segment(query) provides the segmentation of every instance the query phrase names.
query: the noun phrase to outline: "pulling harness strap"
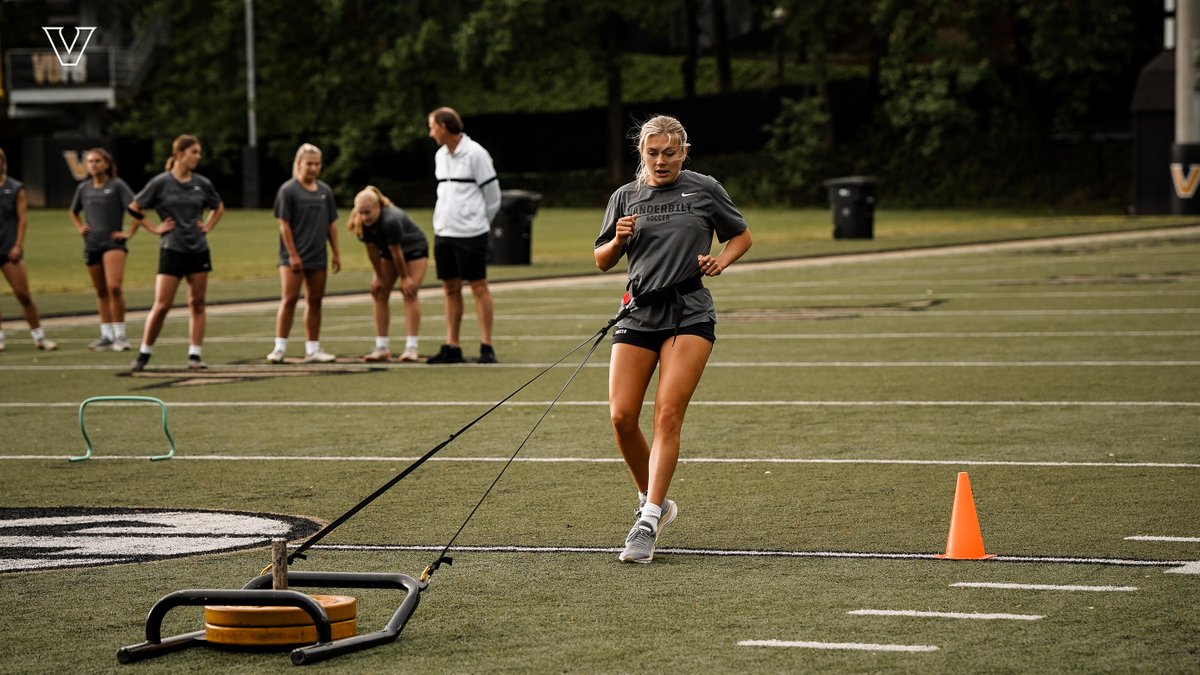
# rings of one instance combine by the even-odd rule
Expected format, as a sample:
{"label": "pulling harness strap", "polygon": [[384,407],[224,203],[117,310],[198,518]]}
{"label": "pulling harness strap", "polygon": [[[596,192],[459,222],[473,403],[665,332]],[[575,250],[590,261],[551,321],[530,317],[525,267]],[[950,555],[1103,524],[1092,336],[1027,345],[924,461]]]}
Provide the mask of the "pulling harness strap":
{"label": "pulling harness strap", "polygon": [[[290,565],[297,559],[306,560],[305,552],[350,518],[381,496],[473,426],[572,355],[591,342],[592,346],[563,388],[535,425],[534,431],[575,377],[610,329],[634,309],[635,302],[626,302],[615,316],[602,328],[579,344],[558,360],[541,371],[525,383],[426,453],[371,494],[309,538],[287,557]],[[425,582],[442,563],[452,564],[452,558],[445,555],[459,534],[482,503],[482,498],[458,531],[432,564],[423,572],[421,581]],[[486,498],[505,471],[517,456],[515,452],[483,497]],[[532,434],[532,430],[516,451],[521,450]]]}
{"label": "pulling harness strap", "polygon": [[[675,337],[677,334],[683,317],[684,305],[683,296],[703,289],[702,276],[697,275],[668,286],[644,292],[638,292],[635,287],[632,292],[632,298],[640,308],[666,304],[670,303],[672,307],[672,321]],[[631,296],[627,292],[625,306],[629,306]]]}

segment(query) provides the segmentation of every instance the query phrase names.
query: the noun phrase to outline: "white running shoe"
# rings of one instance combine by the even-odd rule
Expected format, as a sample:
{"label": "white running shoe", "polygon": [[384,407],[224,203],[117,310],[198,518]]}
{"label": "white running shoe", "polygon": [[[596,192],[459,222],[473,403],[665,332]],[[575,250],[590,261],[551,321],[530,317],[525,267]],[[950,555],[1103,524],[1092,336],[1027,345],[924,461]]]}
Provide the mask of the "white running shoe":
{"label": "white running shoe", "polygon": [[127,338],[119,338],[114,340],[111,349],[115,352],[123,352],[131,350],[131,344]]}
{"label": "white running shoe", "polygon": [[416,349],[406,349],[399,357],[399,362],[419,362],[420,358]]}
{"label": "white running shoe", "polygon": [[56,342],[46,339],[35,342],[36,349],[44,351],[52,351],[57,350],[58,346]]}
{"label": "white running shoe", "polygon": [[336,356],[319,350],[308,354],[303,358],[303,363],[330,363],[336,361]]}
{"label": "white running shoe", "polygon": [[647,564],[653,560],[654,549],[657,541],[655,533],[650,523],[646,521],[638,521],[630,531],[625,541],[625,548],[617,558],[622,562],[629,562]]}
{"label": "white running shoe", "polygon": [[365,355],[362,359],[366,362],[387,362],[391,360],[391,354],[389,349],[380,347],[378,347],[373,351]]}
{"label": "white running shoe", "polygon": [[112,339],[103,336],[87,344],[90,351],[101,351],[110,349],[114,343]]}
{"label": "white running shoe", "polygon": [[267,361],[274,364],[280,364],[284,362],[285,356],[285,352],[280,349],[275,349],[265,357]]}

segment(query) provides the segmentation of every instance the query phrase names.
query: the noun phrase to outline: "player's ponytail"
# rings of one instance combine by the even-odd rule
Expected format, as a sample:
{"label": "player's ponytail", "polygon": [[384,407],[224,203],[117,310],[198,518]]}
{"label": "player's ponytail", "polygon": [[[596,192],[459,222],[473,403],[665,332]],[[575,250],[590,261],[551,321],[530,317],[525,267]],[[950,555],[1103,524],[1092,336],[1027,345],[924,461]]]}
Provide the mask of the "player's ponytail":
{"label": "player's ponytail", "polygon": [[183,134],[176,138],[172,145],[172,153],[168,158],[165,165],[165,169],[169,171],[173,168],[177,156],[178,156],[192,146],[201,143],[197,137],[187,134]]}

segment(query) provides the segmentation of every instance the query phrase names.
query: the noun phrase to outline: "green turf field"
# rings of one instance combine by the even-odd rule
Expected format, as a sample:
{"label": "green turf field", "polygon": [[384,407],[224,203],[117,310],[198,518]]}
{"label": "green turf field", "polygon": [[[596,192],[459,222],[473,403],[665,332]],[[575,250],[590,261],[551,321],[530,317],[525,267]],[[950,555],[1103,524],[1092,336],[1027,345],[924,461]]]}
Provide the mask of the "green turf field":
{"label": "green turf field", "polygon": [[[830,242],[827,213],[750,213],[757,241],[749,262],[710,282],[719,310],[718,343],[684,425],[682,459],[671,493],[681,509],[648,567],[615,561],[637,502],[610,435],[606,411],[607,343],[601,346],[457,540],[454,565],[439,569],[399,642],[311,667],[354,672],[814,672],[1195,672],[1200,666],[1200,457],[1200,232],[1178,220],[973,218],[966,228],[950,214],[902,214],[870,241]],[[560,284],[495,284],[498,366],[336,365],[309,373],[297,365],[263,371],[273,326],[273,304],[210,308],[205,379],[185,373],[186,311],[173,311],[147,374],[128,377],[129,355],[86,351],[96,331],[92,316],[64,317],[48,323],[60,352],[33,351],[7,294],[0,301],[9,329],[8,350],[0,355],[0,509],[119,507],[285,514],[328,522],[604,325],[624,286],[621,274],[586,274],[595,213],[546,211],[538,217],[532,268],[497,268],[497,277],[566,272],[582,276]],[[247,550],[125,564],[0,572],[5,653],[0,672],[279,672],[291,669],[286,653],[240,653],[194,649],[123,667],[115,650],[143,639],[145,614],[159,597],[182,588],[238,588],[270,561],[265,541]],[[296,569],[417,574],[435,558],[570,374],[579,351],[319,544]],[[945,546],[956,476],[968,471],[990,561],[934,561]],[[372,347],[370,303],[359,295],[328,305],[322,343],[340,356],[360,355]],[[77,409],[87,396],[151,395],[167,402],[178,457],[150,463],[167,446],[154,406],[97,404],[86,413],[96,458],[70,464],[84,449]],[[17,570],[16,560],[118,559],[117,550],[87,554],[20,539],[0,521],[0,569]],[[64,291],[38,297],[64,311],[86,310],[87,293],[65,285],[84,280],[74,252],[44,267]],[[217,242],[258,241],[271,255],[273,234],[244,212],[222,224],[212,239],[218,270],[223,256]],[[270,280],[228,249],[227,297],[271,296]],[[358,590],[360,632],[380,628],[400,601],[394,591]],[[438,291],[423,294],[422,353],[434,352],[444,328]],[[1145,232],[983,249],[951,244],[1133,229]],[[167,635],[200,628],[200,610],[179,608],[163,624]],[[800,254],[874,250],[893,253],[782,260]],[[468,306],[464,344],[471,353],[477,328]],[[403,334],[398,299],[393,311],[393,344]]]}

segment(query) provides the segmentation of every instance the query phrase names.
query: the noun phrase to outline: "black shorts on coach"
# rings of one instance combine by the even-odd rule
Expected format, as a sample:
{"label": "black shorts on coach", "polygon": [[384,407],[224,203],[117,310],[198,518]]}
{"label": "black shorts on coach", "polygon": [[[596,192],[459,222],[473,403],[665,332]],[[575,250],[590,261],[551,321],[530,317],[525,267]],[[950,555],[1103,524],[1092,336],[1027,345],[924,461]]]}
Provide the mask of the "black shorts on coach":
{"label": "black shorts on coach", "polygon": [[465,238],[435,236],[434,253],[438,280],[461,279],[469,282],[487,278],[486,268],[489,245],[489,233],[484,233],[478,236]]}

